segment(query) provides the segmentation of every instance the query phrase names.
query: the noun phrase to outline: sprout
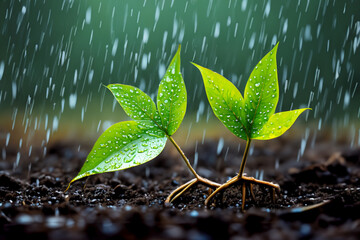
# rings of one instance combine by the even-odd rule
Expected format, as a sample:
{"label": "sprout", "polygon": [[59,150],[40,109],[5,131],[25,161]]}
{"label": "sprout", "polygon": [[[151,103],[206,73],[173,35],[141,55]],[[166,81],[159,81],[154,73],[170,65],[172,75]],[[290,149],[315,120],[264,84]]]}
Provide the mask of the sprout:
{"label": "sprout", "polygon": [[200,71],[202,75],[208,100],[217,118],[236,136],[247,141],[246,147],[238,174],[215,190],[204,202],[207,206],[214,195],[236,183],[242,184],[242,211],[245,205],[246,188],[248,185],[252,197],[254,198],[253,188],[253,184],[263,185],[273,189],[273,199],[275,198],[274,191],[280,189],[279,185],[270,182],[258,180],[252,177],[243,176],[244,170],[251,142],[253,139],[264,140],[272,139],[280,136],[291,127],[300,114],[309,108],[298,109],[290,111],[275,113],[276,106],[279,98],[279,92],[276,60],[277,44],[257,65],[252,72],[246,85],[245,89],[244,98],[235,86],[229,81],[222,76],[204,67],[194,64]]}
{"label": "sprout", "polygon": [[184,117],[186,111],[187,93],[180,69],[180,47],[171,62],[159,86],[157,101],[157,107],[152,99],[146,94],[138,88],[132,86],[121,84],[111,84],[107,86],[126,113],[134,121],[127,121],[116,123],[105,131],[98,139],[77,176],[71,180],[67,189],[69,188],[71,183],[84,177],[96,174],[121,170],[137,166],[145,163],[153,159],[161,153],[165,146],[167,139],[173,144],[194,176],[195,178],[179,187],[172,192],[166,200],[166,203],[169,203],[177,198],[193,185],[200,183],[212,188],[218,187],[221,185],[198,175],[181,149],[172,137],[179,127]]}

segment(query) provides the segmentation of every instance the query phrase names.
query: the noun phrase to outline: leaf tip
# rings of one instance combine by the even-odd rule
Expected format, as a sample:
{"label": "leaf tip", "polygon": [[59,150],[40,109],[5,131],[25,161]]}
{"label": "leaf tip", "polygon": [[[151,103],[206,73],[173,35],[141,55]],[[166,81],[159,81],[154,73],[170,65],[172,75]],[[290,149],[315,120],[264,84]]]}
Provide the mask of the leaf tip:
{"label": "leaf tip", "polygon": [[193,62],[189,62],[196,67],[201,73],[204,68],[205,70],[205,68]]}
{"label": "leaf tip", "polygon": [[193,62],[189,62],[196,67],[200,66],[199,65]]}
{"label": "leaf tip", "polygon": [[178,48],[174,56],[171,61],[170,65],[171,65],[175,64],[175,68],[179,71],[180,71],[180,65],[181,59],[180,57],[181,45],[179,44]]}
{"label": "leaf tip", "polygon": [[180,54],[181,48],[181,44],[179,44],[178,49],[176,53],[176,54]]}
{"label": "leaf tip", "polygon": [[277,53],[278,45],[279,47],[279,42],[277,42],[275,46],[273,48],[271,52],[274,51],[275,51],[275,55]]}
{"label": "leaf tip", "polygon": [[302,110],[303,113],[305,111],[308,110],[312,111],[312,108],[303,108],[299,109]]}

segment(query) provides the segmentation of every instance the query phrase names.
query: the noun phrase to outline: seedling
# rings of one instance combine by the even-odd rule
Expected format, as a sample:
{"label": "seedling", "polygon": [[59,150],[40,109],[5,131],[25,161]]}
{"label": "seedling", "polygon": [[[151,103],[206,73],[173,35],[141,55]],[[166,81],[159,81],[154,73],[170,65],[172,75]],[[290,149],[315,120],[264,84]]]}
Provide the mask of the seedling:
{"label": "seedling", "polygon": [[180,70],[180,47],[179,47],[166,72],[159,86],[157,98],[157,108],[154,102],[149,96],[139,89],[132,86],[121,84],[111,84],[107,86],[126,113],[133,121],[120,122],[113,125],[109,128],[99,137],[78,174],[69,184],[68,189],[71,183],[84,177],[100,173],[117,171],[140,165],[151,160],[160,154],[164,148],[168,138],[175,147],[194,176],[195,178],[174,190],[166,200],[166,204],[176,199],[193,185],[200,183],[214,189],[221,185],[198,175],[181,149],[172,137],[180,125],[186,112],[187,94],[185,86]]}
{"label": "seedling", "polygon": [[252,72],[245,88],[244,99],[238,90],[232,83],[222,76],[204,67],[194,64],[200,71],[203,79],[208,100],[217,118],[236,136],[247,141],[244,153],[238,174],[234,177],[216,189],[205,201],[205,205],[208,205],[213,197],[218,193],[235,184],[242,184],[242,210],[244,209],[246,197],[246,188],[249,187],[251,197],[255,199],[253,191],[253,184],[269,187],[272,191],[272,198],[275,199],[275,190],[280,191],[279,185],[274,183],[260,180],[250,177],[245,176],[244,170],[252,139],[263,140],[269,140],[281,136],[284,132],[290,128],[301,113],[310,108],[304,108],[290,111],[275,113],[276,106],[278,102],[279,94],[276,59],[278,43],[256,66]]}

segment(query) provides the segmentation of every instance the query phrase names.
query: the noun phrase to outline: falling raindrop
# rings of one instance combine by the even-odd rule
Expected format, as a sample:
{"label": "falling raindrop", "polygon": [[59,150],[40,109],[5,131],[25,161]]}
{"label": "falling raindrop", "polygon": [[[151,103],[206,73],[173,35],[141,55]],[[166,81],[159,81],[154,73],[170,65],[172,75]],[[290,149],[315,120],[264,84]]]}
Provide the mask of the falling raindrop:
{"label": "falling raindrop", "polygon": [[17,95],[17,84],[14,82],[12,82],[12,99],[15,100]]}
{"label": "falling raindrop", "polygon": [[246,0],[242,0],[241,6],[241,10],[244,11],[246,10],[247,4],[248,1]]}
{"label": "falling raindrop", "polygon": [[85,20],[86,24],[90,24],[91,20],[91,7],[88,7],[86,11],[86,15]]}
{"label": "falling raindrop", "polygon": [[149,30],[146,28],[144,28],[143,33],[143,40],[142,38],[143,43],[147,43],[149,39]]}
{"label": "falling raindrop", "polygon": [[4,61],[1,61],[0,64],[0,80],[1,82],[4,72],[5,66]]}
{"label": "falling raindrop", "polygon": [[309,25],[306,25],[304,35],[304,40],[307,41],[311,41],[312,39],[311,29],[311,25],[307,24]]}
{"label": "falling raindrop", "polygon": [[74,94],[70,94],[69,99],[69,107],[72,109],[74,109],[76,105],[77,99],[77,95],[75,92]]}
{"label": "falling raindrop", "polygon": [[254,31],[250,38],[249,45],[248,44],[249,49],[253,49],[255,44],[256,33]]}
{"label": "falling raindrop", "polygon": [[143,54],[141,64],[141,69],[144,70],[147,68],[148,61],[147,63],[148,60],[146,59],[148,59],[147,54]]}
{"label": "falling raindrop", "polygon": [[221,153],[224,146],[224,138],[221,137],[219,140],[217,147],[217,155],[221,155],[219,154]]}
{"label": "falling raindrop", "polygon": [[112,49],[112,56],[115,56],[118,48],[118,45],[119,41],[117,37],[114,41]]}
{"label": "falling raindrop", "polygon": [[215,26],[214,34],[214,38],[218,38],[220,34],[220,24],[218,21]]}
{"label": "falling raindrop", "polygon": [[264,15],[266,17],[268,17],[270,13],[270,1],[268,1],[265,8]]}
{"label": "falling raindrop", "polygon": [[57,131],[58,130],[59,122],[58,118],[55,116],[53,119],[52,129],[53,131]]}

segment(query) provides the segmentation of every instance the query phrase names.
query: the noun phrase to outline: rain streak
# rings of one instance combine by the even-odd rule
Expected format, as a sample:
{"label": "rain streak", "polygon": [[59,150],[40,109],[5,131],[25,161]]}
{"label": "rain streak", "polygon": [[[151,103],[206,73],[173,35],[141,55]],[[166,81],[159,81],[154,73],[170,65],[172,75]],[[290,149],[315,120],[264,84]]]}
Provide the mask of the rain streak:
{"label": "rain streak", "polygon": [[[255,1],[241,0],[207,1],[203,6],[193,1],[120,1],[94,1],[85,3],[78,1],[18,1],[10,0],[0,3],[0,127],[0,156],[1,160],[14,159],[11,166],[15,171],[21,161],[29,162],[29,172],[32,162],[41,160],[48,152],[49,146],[60,140],[67,140],[77,136],[87,139],[97,137],[112,124],[129,119],[105,86],[116,83],[135,86],[126,92],[120,90],[115,95],[125,111],[131,111],[133,119],[145,116],[163,126],[156,106],[159,82],[165,74],[183,74],[187,95],[186,115],[178,131],[184,135],[184,142],[194,142],[195,154],[215,130],[219,132],[217,153],[223,153],[222,149],[231,133],[221,126],[214,115],[208,102],[200,73],[190,62],[209,68],[227,78],[243,94],[246,105],[256,102],[246,102],[246,94],[260,96],[262,91],[273,91],[274,85],[265,85],[267,80],[251,78],[251,72],[258,62],[278,43],[277,64],[277,75],[280,93],[277,106],[269,104],[261,106],[261,114],[265,122],[271,113],[310,107],[312,111],[306,111],[294,126],[293,134],[299,134],[298,162],[307,149],[316,148],[318,136],[329,135],[333,141],[344,138],[352,148],[360,146],[359,120],[360,116],[359,86],[360,70],[360,22],[357,8],[352,7],[349,1]],[[225,115],[219,117],[232,122],[234,130],[242,138],[246,137],[244,127],[239,123],[245,119],[238,119],[233,116]],[[166,68],[177,50],[181,44],[181,67],[168,73]],[[133,108],[132,97],[140,98],[145,104],[137,108]],[[170,83],[166,87],[172,88],[173,94],[177,94],[177,83]],[[254,83],[251,89],[244,90],[249,77]],[[244,118],[251,123],[254,112],[247,112]],[[258,122],[254,125],[260,127],[264,122]],[[296,125],[304,130],[298,131]],[[83,149],[80,143],[77,149]]]}

